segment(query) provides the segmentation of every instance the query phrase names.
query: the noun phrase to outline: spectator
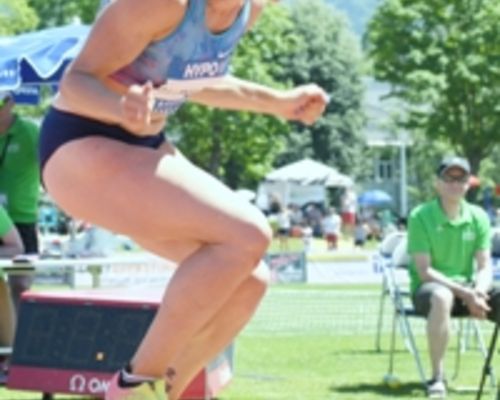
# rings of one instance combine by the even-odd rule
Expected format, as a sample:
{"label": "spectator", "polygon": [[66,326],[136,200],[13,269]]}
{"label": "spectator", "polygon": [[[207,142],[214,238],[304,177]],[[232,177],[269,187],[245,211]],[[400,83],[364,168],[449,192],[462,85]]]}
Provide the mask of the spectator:
{"label": "spectator", "polygon": [[446,394],[446,385],[444,369],[444,359],[450,331],[450,314],[463,314],[482,319],[487,318],[498,321],[499,292],[492,289],[492,272],[490,260],[490,227],[488,217],[482,209],[469,203],[465,199],[471,169],[467,160],[457,157],[443,159],[437,170],[436,188],[437,198],[421,205],[412,211],[409,219],[408,248],[411,256],[410,271],[412,297],[416,312],[427,317],[427,332],[432,371],[432,376],[427,387],[429,398],[444,398]]}
{"label": "spectator", "polygon": [[311,203],[306,206],[304,210],[305,214],[305,220],[308,225],[312,228],[313,233],[313,237],[322,237],[323,233],[321,225],[322,217],[323,219],[323,214],[322,210],[316,203]]}
{"label": "spectator", "polygon": [[303,225],[301,229],[302,233],[302,237],[304,249],[305,252],[308,253],[312,250],[313,230],[304,220]]}
{"label": "spectator", "polygon": [[22,241],[20,236],[15,226],[2,206],[0,206],[0,258],[11,258],[15,256],[23,253],[24,249]]}
{"label": "spectator", "polygon": [[[15,313],[9,288],[3,276],[0,276],[0,347],[11,347],[13,343],[15,328]],[[10,258],[23,253],[24,248],[19,233],[3,207],[0,206],[0,258]],[[6,366],[7,360],[2,360],[3,362],[0,366],[0,383],[5,383],[6,373]]]}
{"label": "spectator", "polygon": [[365,244],[367,236],[367,230],[362,220],[358,219],[357,218],[354,233],[354,244],[355,248],[363,248]]}
{"label": "spectator", "polygon": [[281,207],[278,213],[277,218],[277,237],[279,241],[280,247],[280,251],[284,252],[289,250],[289,240],[291,228],[291,211],[289,207]]}
{"label": "spectator", "polygon": [[322,220],[322,224],[323,234],[326,241],[328,250],[334,250],[338,248],[338,243],[340,236],[342,224],[342,221],[335,208],[331,207],[327,212],[327,213]]}
{"label": "spectator", "polygon": [[344,193],[341,198],[341,207],[342,225],[344,229],[345,234],[351,237],[353,236],[354,229],[355,227],[356,217],[357,197],[355,192],[352,187],[347,187]]}
{"label": "spectator", "polygon": [[[0,92],[0,200],[17,229],[23,242],[25,252],[31,254],[38,253],[37,214],[39,195],[39,171],[37,154],[38,140],[38,129],[35,124],[31,123],[14,112],[15,103],[14,98],[10,92]],[[20,276],[9,276],[9,284],[16,308],[18,307],[20,296],[22,292],[30,287],[32,282],[32,277],[18,275]]]}
{"label": "spectator", "polygon": [[289,209],[290,207],[290,217],[292,228],[296,227],[300,228],[304,220],[304,215],[300,207],[296,204],[291,203]]}

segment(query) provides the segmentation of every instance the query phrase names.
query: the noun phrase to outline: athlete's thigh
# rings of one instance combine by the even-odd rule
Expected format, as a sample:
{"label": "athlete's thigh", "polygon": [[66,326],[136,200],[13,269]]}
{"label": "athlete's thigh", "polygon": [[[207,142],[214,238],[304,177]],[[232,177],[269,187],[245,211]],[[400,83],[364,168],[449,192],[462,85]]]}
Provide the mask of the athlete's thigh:
{"label": "athlete's thigh", "polygon": [[[157,255],[172,261],[178,264],[195,252],[203,245],[199,242],[189,241],[170,240],[162,242],[153,238],[149,238],[142,241],[136,242],[146,250],[148,250]],[[269,268],[265,262],[261,261],[251,274],[251,279],[255,279],[260,282],[269,283],[271,279]]]}
{"label": "athlete's thigh", "polygon": [[246,229],[269,229],[262,213],[249,203],[239,198],[236,194],[214,178],[188,161],[173,146],[165,145],[158,150],[130,145],[98,136],[93,136],[67,143],[55,152],[44,168],[44,182],[49,192],[60,206],[72,215],[115,231],[139,238],[155,238],[160,241],[171,240],[218,243],[233,240],[235,232],[242,232]]}

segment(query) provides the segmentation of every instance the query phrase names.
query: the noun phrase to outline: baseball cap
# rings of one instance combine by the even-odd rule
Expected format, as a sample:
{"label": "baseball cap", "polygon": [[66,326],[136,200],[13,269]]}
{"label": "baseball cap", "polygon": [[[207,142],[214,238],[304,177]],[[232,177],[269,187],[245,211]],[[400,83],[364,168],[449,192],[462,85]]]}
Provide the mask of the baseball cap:
{"label": "baseball cap", "polygon": [[467,175],[470,175],[471,171],[470,165],[467,159],[461,157],[455,156],[449,156],[451,157],[446,157],[442,160],[437,169],[436,172],[437,175],[440,176],[448,170],[452,168],[459,168],[463,170]]}

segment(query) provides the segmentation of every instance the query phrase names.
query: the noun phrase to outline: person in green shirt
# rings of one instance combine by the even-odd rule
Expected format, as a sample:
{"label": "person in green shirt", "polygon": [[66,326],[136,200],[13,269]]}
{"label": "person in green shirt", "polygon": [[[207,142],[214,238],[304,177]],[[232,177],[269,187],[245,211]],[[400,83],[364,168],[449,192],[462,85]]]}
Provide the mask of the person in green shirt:
{"label": "person in green shirt", "polygon": [[432,376],[427,388],[430,398],[444,398],[446,394],[444,367],[444,358],[450,333],[450,315],[469,315],[481,319],[488,318],[498,322],[497,312],[500,299],[496,290],[492,291],[492,270],[490,260],[490,224],[487,214],[480,208],[467,202],[464,197],[469,187],[470,165],[466,159],[458,157],[449,157],[444,159],[438,167],[435,185],[437,198],[416,207],[410,214],[408,228],[408,250],[411,257],[409,272],[412,297],[416,312],[427,317],[427,332],[432,371]]}
{"label": "person in green shirt", "polygon": [[[15,315],[13,303],[10,294],[10,290],[3,276],[3,273],[0,273],[0,346],[11,346],[14,338],[15,324]],[[16,228],[4,208],[0,206],[0,258],[11,258],[17,255],[22,254],[24,250],[21,238]],[[2,371],[0,369],[0,383],[3,379]]]}
{"label": "person in green shirt", "polygon": [[20,236],[15,226],[9,217],[7,213],[4,208],[0,206],[0,258],[11,258],[24,252],[24,247]]}
{"label": "person in green shirt", "polygon": [[[37,151],[38,145],[39,130],[37,126],[14,112],[15,104],[14,98],[10,92],[0,92],[0,205],[4,206],[10,218],[14,223],[22,239],[26,254],[38,254],[38,234],[37,229],[40,176]],[[15,304],[17,309],[21,293],[30,287],[33,278],[25,276],[9,276],[9,283]]]}

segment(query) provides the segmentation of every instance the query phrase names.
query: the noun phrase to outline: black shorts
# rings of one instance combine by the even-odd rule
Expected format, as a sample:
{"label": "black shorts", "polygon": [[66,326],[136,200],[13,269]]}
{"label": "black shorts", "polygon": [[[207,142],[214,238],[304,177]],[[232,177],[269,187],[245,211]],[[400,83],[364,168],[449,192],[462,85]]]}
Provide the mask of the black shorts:
{"label": "black shorts", "polygon": [[[425,282],[413,294],[412,299],[416,314],[426,317],[428,316],[431,306],[431,299],[432,293],[442,287],[441,284],[434,282]],[[488,304],[491,309],[487,316],[489,320],[500,323],[500,288],[494,286],[488,293],[489,297]],[[455,297],[451,313],[452,316],[458,317],[471,315],[468,308],[461,299]]]}
{"label": "black shorts", "polygon": [[132,134],[120,126],[115,124],[108,124],[100,121],[59,110],[53,107],[51,107],[44,119],[41,128],[39,144],[39,154],[40,170],[43,175],[43,170],[48,160],[59,147],[70,141],[92,136],[102,136],[133,145],[154,148],[160,147],[165,141],[164,133],[160,131],[157,135],[143,137]]}
{"label": "black shorts", "polygon": [[36,223],[14,223],[18,231],[24,246],[24,254],[37,254],[39,251],[38,236]]}

